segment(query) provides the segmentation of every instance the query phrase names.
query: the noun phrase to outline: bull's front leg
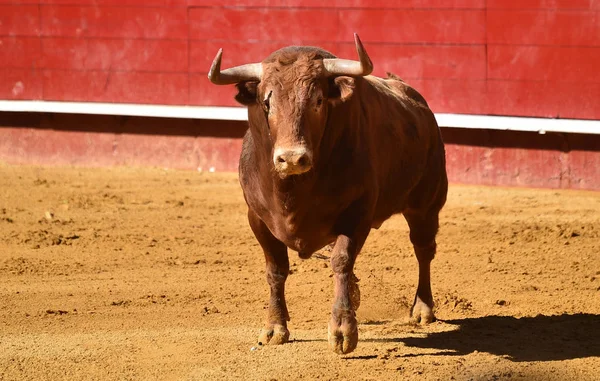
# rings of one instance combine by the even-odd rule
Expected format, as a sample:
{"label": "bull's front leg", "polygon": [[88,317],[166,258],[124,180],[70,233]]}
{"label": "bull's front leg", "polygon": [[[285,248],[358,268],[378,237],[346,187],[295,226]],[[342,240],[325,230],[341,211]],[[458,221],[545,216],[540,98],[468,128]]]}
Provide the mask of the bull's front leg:
{"label": "bull's front leg", "polygon": [[328,328],[328,339],[331,349],[338,354],[346,354],[351,352],[356,348],[358,341],[358,331],[355,311],[359,308],[360,300],[360,295],[356,277],[353,271],[355,260],[367,237],[371,226],[365,226],[353,235],[338,235],[331,257],[331,265],[334,275],[334,298],[331,317]]}
{"label": "bull's front leg", "polygon": [[248,215],[250,226],[263,250],[266,262],[266,275],[270,290],[269,306],[265,325],[260,334],[258,340],[258,345],[264,345],[269,344],[274,345],[286,343],[289,338],[289,332],[287,328],[287,321],[290,321],[285,299],[285,282],[289,273],[289,262],[287,248],[284,244],[275,238],[264,223],[254,212],[249,211]]}

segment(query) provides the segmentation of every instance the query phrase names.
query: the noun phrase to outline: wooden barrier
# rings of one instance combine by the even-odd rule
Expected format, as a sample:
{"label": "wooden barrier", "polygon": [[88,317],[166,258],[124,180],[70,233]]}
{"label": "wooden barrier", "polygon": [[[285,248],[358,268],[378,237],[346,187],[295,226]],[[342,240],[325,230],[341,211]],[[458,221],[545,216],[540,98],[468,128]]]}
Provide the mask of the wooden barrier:
{"label": "wooden barrier", "polygon": [[[34,113],[0,113],[0,160],[13,164],[69,165],[84,166],[150,166],[205,171],[236,171],[241,147],[241,139],[247,128],[247,122],[243,121],[94,115]],[[547,133],[542,135],[536,132],[481,129],[442,128],[447,151],[447,164],[450,181],[457,183],[555,188],[590,189],[600,190],[600,135],[563,133]]]}
{"label": "wooden barrier", "polygon": [[355,56],[352,33],[359,33],[375,64],[375,74],[382,75],[387,71],[395,72],[422,92],[436,112],[594,119],[600,119],[600,2],[587,0],[447,0],[374,1],[370,0],[301,1],[297,0],[99,0],[92,2],[81,0],[2,0],[0,9],[0,99],[15,99],[192,105],[234,106],[232,87],[212,87],[206,78],[206,72],[218,48],[224,48],[223,66],[261,60],[275,49],[292,44],[319,45],[339,56],[351,58]]}
{"label": "wooden barrier", "polygon": [[[213,87],[205,76],[217,49],[224,48],[223,67],[261,60],[271,52],[286,45],[318,45],[343,58],[355,58],[352,33],[359,33],[374,63],[376,76],[391,70],[422,92],[436,113],[514,116],[600,120],[600,1],[582,0],[343,0],[173,0],[0,0],[0,100],[19,100],[162,105],[235,106],[233,86]],[[60,107],[35,113],[27,112],[14,113],[21,105],[13,104],[0,113],[0,160],[13,163],[92,165],[146,165],[205,170],[235,170],[245,122],[161,117],[152,112],[145,115],[88,115],[60,114]],[[443,129],[448,148],[448,166],[452,182],[587,189],[600,189],[600,144],[597,126],[588,131],[577,128],[558,128],[544,135],[531,131],[499,131],[470,123]]]}

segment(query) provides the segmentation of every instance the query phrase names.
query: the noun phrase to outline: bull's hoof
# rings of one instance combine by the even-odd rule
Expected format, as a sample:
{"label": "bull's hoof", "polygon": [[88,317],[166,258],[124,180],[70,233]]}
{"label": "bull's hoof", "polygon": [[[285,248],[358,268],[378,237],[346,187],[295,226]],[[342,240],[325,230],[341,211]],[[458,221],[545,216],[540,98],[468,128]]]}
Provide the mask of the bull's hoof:
{"label": "bull's hoof", "polygon": [[357,347],[358,341],[358,332],[356,319],[352,317],[349,319],[345,319],[344,323],[340,325],[333,319],[330,321],[328,329],[328,340],[330,348],[336,353],[341,355],[350,353]]}
{"label": "bull's hoof", "polygon": [[279,345],[289,342],[289,331],[284,325],[274,324],[274,325],[266,327],[262,329],[258,339],[258,345]]}
{"label": "bull's hoof", "polygon": [[427,304],[417,297],[413,306],[410,317],[410,324],[420,324],[424,325],[437,321],[433,311],[432,307]]}

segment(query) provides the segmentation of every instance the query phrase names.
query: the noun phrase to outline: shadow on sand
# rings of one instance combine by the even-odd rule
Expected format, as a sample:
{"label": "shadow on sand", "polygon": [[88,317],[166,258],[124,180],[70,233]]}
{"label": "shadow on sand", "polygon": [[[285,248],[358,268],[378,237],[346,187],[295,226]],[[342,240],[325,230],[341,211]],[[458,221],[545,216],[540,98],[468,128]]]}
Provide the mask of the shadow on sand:
{"label": "shadow on sand", "polygon": [[565,315],[547,316],[539,315],[535,317],[516,318],[507,316],[493,316],[443,321],[449,324],[458,325],[459,329],[448,332],[432,333],[424,337],[394,338],[380,340],[391,342],[402,342],[409,347],[436,349],[452,351],[454,355],[464,355],[476,351],[485,352],[497,355],[507,356],[514,361],[548,361],[573,359],[600,356],[600,315],[586,314]]}

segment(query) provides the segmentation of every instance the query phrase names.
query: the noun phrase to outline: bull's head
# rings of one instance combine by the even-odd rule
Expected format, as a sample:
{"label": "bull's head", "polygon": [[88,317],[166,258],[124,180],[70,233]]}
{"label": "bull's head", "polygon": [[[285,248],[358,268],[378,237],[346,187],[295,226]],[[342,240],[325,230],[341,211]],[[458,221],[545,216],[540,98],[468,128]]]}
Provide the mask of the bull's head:
{"label": "bull's head", "polygon": [[339,59],[327,52],[316,48],[285,48],[276,52],[261,63],[247,64],[220,71],[222,49],[217,53],[208,75],[211,82],[218,85],[237,84],[238,90],[236,100],[249,107],[250,119],[263,118],[266,123],[260,123],[268,129],[265,133],[271,141],[274,168],[282,178],[292,175],[301,174],[310,170],[325,129],[330,108],[349,99],[352,95],[354,88],[354,77],[366,76],[372,72],[373,66],[358,36],[354,34],[359,61]]}

